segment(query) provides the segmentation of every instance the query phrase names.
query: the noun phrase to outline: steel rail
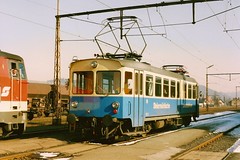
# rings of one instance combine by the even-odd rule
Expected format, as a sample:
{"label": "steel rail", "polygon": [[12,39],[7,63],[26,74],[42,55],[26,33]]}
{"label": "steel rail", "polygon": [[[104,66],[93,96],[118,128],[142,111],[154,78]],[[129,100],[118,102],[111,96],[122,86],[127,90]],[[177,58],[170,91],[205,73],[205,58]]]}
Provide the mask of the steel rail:
{"label": "steel rail", "polygon": [[223,136],[223,133],[219,133],[221,134],[218,134],[210,139],[206,141],[205,141],[202,143],[190,149],[184,151],[178,155],[173,157],[172,160],[176,160],[181,159],[181,157],[187,154],[188,154],[193,151],[199,150],[204,147],[205,147],[210,144],[217,140]]}

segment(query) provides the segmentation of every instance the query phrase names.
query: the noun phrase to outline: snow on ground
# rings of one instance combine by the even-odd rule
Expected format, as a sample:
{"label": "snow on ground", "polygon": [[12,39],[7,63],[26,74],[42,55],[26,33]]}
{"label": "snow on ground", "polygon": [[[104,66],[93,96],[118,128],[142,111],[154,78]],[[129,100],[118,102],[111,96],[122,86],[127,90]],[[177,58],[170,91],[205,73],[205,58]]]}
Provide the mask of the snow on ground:
{"label": "snow on ground", "polygon": [[[204,127],[202,128],[208,127],[207,129],[211,132],[215,133],[219,133],[228,131],[235,127],[237,127],[237,128],[232,131],[229,133],[231,136],[238,137],[240,138],[240,128],[238,128],[239,124],[240,126],[240,121],[237,120],[240,119],[240,114],[236,114],[228,117],[227,115],[237,113],[232,111],[227,111],[225,112],[221,112],[213,114],[200,115],[197,122],[192,122],[190,126],[188,127],[192,128],[196,128],[195,127],[199,128]],[[179,130],[173,130],[175,131],[170,131],[162,133],[160,133],[152,137],[148,137],[143,139],[130,142],[123,143],[119,144],[115,144],[113,145],[120,146],[127,145],[131,145],[147,139],[162,135],[167,134],[178,131]],[[228,149],[228,152],[236,152],[240,153],[240,139],[237,141],[236,141],[234,145]],[[214,119],[210,119],[214,117],[217,117]],[[223,117],[221,117],[225,115],[227,116]],[[185,128],[181,128],[180,130],[183,129]]]}
{"label": "snow on ground", "polygon": [[230,153],[240,153],[240,139],[238,139],[234,144],[234,145],[230,147],[227,151]]}
{"label": "snow on ground", "polygon": [[[200,116],[201,117],[197,118],[197,122],[193,122],[191,123],[191,127],[196,128],[201,128],[209,130],[210,132],[217,133],[226,132],[231,130],[234,128],[238,127],[240,124],[240,123],[238,120],[240,117],[240,115],[238,114],[233,114],[237,112],[229,111],[225,111],[227,112],[221,112],[213,114],[200,115]],[[236,134],[239,134],[240,136],[240,132]],[[232,116],[227,116],[230,115]]]}
{"label": "snow on ground", "polygon": [[208,119],[214,117],[218,117],[219,116],[231,114],[235,113],[237,112],[231,111],[227,111],[223,112],[217,112],[213,114],[208,114],[200,115],[198,119],[197,117],[198,120]]}
{"label": "snow on ground", "polygon": [[[213,132],[214,133],[219,133],[229,131],[228,135],[239,138],[227,151],[231,153],[240,153],[240,123],[239,118],[240,120],[240,114],[236,114],[229,117],[227,117],[228,114],[232,114],[237,112],[231,111],[227,111],[225,112],[221,112],[213,114],[199,115],[201,116],[197,119],[201,121],[191,123],[191,127],[195,127],[204,126],[204,127],[208,126],[209,131]],[[209,119],[214,117],[218,117],[220,118],[211,119]],[[224,117],[219,117],[219,116],[227,115]],[[212,124],[214,125],[211,125]]]}

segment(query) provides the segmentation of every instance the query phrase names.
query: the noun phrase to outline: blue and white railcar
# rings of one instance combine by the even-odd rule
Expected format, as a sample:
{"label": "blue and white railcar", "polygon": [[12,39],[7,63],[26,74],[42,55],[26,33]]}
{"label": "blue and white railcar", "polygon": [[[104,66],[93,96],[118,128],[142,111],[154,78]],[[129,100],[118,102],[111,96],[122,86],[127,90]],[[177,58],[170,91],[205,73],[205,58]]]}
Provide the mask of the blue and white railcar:
{"label": "blue and white railcar", "polygon": [[191,117],[198,117],[199,113],[198,98],[198,85],[196,81],[185,74],[181,67],[173,71],[166,70],[167,67],[161,68],[154,67],[146,63],[124,59],[93,58],[91,59],[77,60],[71,63],[70,68],[69,86],[70,94],[70,113],[68,117],[69,126],[74,128],[80,128],[82,134],[90,134],[105,138],[115,137],[120,134],[141,133],[145,133],[153,129],[161,128],[167,125],[181,126],[182,125],[188,126],[191,121]]}

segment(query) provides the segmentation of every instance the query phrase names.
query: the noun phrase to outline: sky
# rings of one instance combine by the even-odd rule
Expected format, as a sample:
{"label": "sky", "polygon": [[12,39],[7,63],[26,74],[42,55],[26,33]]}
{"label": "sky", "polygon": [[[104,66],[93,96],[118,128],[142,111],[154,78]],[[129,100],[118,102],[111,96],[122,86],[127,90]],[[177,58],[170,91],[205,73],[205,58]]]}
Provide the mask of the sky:
{"label": "sky", "polygon": [[[201,85],[205,85],[206,81],[206,71],[210,74],[231,73],[240,73],[240,0],[223,0],[215,2],[197,3],[195,6],[195,24],[192,24],[193,20],[192,8],[192,4],[147,8],[128,11],[124,11],[124,16],[136,16],[147,46],[142,54],[143,58],[142,61],[147,62],[154,66],[159,67],[168,64],[181,64],[185,66],[190,76],[194,77]],[[53,79],[54,65],[56,16],[56,0],[0,0],[0,50],[20,55],[24,58],[29,81],[45,82],[49,80]],[[60,39],[62,40],[60,45],[61,55],[61,78],[69,78],[68,72],[73,56],[77,56],[79,59],[92,58],[94,54],[101,54],[94,38],[103,28],[107,23],[107,18],[119,16],[119,12],[106,13],[65,18],[60,18]],[[123,0],[119,1],[105,0],[60,0],[60,15],[64,14],[113,8],[140,5],[153,4],[163,2],[162,0]],[[209,76],[209,88],[216,90],[218,92],[236,92],[236,86],[240,86],[240,75],[225,76],[221,75],[217,76]],[[130,39],[132,49],[138,53],[143,49],[144,43],[142,36],[132,36]],[[112,33],[102,37],[104,41],[116,43],[113,39]],[[102,45],[104,52],[114,52],[110,46]],[[141,33],[137,28],[128,33],[137,34]],[[164,2],[179,1],[177,0],[165,0]],[[213,67],[206,69],[213,64]],[[120,40],[124,47],[124,42]],[[114,25],[120,25],[116,23]]]}

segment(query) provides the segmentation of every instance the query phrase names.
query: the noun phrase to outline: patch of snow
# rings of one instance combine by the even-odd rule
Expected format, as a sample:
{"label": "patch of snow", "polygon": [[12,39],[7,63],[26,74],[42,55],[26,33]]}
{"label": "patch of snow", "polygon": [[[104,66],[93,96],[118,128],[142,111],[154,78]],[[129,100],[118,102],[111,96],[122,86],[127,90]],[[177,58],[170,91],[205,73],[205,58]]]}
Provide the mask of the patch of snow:
{"label": "patch of snow", "polygon": [[220,116],[225,115],[236,113],[237,112],[231,111],[226,111],[224,112],[219,112],[212,114],[210,114],[200,115],[199,118],[196,119],[199,120],[207,119]]}
{"label": "patch of snow", "polygon": [[47,152],[43,152],[38,154],[41,156],[39,157],[45,159],[47,158],[51,158],[56,157],[61,153]]}
{"label": "patch of snow", "polygon": [[227,151],[230,153],[240,153],[240,139],[238,139],[234,144],[234,145],[230,147]]}

